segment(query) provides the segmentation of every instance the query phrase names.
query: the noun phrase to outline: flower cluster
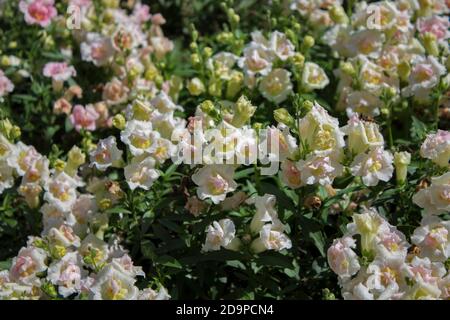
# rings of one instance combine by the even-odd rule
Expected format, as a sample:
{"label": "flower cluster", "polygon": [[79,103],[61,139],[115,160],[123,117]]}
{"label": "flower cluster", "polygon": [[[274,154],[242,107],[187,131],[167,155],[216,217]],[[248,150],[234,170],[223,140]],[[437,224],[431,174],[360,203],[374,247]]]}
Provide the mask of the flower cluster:
{"label": "flower cluster", "polygon": [[[450,299],[450,170],[450,88],[449,3],[443,0],[358,2],[335,0],[258,1],[255,11],[252,4],[234,5],[232,0],[212,2],[194,25],[185,25],[184,15],[199,8],[197,0],[179,9],[178,1],[148,5],[142,1],[42,0],[0,1],[1,30],[0,47],[0,299],[67,299],[150,300],[176,298],[252,298]],[[220,8],[225,14],[209,18],[208,11]],[[212,30],[200,26],[204,14]]]}
{"label": "flower cluster", "polygon": [[[411,245],[407,240],[404,234],[391,224],[373,208],[369,209],[364,209],[362,213],[353,215],[353,222],[347,225],[347,232],[342,238],[336,239],[328,250],[328,261],[331,268],[339,277],[339,281],[342,288],[342,294],[345,299],[367,300],[404,299],[448,299],[449,293],[449,280],[448,271],[444,263],[449,258],[450,243],[448,239],[450,225],[448,221],[444,221],[435,216],[426,215],[423,219],[420,227],[416,228],[411,236]],[[360,257],[355,251],[360,252]]]}

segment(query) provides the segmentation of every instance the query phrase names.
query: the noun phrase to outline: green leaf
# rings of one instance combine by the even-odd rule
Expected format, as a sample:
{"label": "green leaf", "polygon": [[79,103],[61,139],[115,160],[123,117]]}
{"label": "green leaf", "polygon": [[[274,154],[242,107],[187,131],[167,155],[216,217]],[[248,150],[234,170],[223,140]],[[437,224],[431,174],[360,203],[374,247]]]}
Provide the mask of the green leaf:
{"label": "green leaf", "polygon": [[423,141],[425,138],[428,131],[426,124],[416,118],[417,117],[412,116],[412,124],[410,130],[411,138],[415,141]]}
{"label": "green leaf", "polygon": [[164,266],[165,266],[177,269],[182,269],[182,266],[178,260],[173,257],[166,255],[165,255],[158,258],[157,258],[155,262]]}
{"label": "green leaf", "polygon": [[325,257],[325,253],[324,249],[325,245],[325,238],[322,232],[321,231],[317,231],[315,232],[311,232],[310,231],[309,236],[312,240],[314,244],[319,251],[322,256]]}

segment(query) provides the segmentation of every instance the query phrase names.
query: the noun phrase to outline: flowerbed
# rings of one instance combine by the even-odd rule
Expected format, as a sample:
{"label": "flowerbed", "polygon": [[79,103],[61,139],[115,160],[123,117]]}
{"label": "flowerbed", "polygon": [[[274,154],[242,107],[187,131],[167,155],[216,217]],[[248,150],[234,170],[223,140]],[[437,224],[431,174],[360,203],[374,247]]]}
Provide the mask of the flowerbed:
{"label": "flowerbed", "polygon": [[450,221],[449,40],[448,0],[360,2],[356,1],[227,1],[215,4],[195,0],[189,9],[177,2],[97,0],[0,0],[0,299],[65,299],[128,300],[197,299],[448,299],[450,295]]}

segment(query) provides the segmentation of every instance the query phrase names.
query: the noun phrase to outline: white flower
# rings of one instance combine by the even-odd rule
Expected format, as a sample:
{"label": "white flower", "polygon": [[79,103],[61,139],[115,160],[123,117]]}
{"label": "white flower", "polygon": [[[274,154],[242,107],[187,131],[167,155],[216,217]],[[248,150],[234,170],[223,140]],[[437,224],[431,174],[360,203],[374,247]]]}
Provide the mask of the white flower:
{"label": "white flower", "polygon": [[144,276],[145,278],[145,273],[143,272],[142,267],[134,266],[133,262],[131,258],[128,254],[124,254],[122,257],[118,258],[113,258],[111,262],[111,263],[116,269],[129,276],[135,278],[133,277],[140,276]]}
{"label": "white flower", "polygon": [[284,61],[288,59],[289,57],[293,56],[295,52],[295,48],[291,41],[287,38],[285,34],[278,31],[275,31],[271,33],[271,34],[269,42],[270,48],[273,52],[280,60]]}
{"label": "white flower", "polygon": [[22,184],[35,183],[39,183],[44,184],[48,180],[50,172],[49,171],[49,160],[45,157],[39,157],[28,169],[23,176],[22,180]]}
{"label": "white flower", "polygon": [[356,247],[356,242],[352,237],[347,236],[340,239],[335,239],[330,247],[327,252],[328,263],[330,267],[339,277],[344,278],[348,278],[352,276],[358,272],[360,268],[358,257],[352,249]]}
{"label": "white flower", "polygon": [[134,158],[131,163],[124,168],[124,172],[125,178],[131,190],[133,190],[137,188],[141,188],[145,190],[149,190],[149,189],[158,178],[160,176],[159,172],[155,168],[155,162],[154,158],[146,156],[140,156]]}
{"label": "white flower", "polygon": [[281,163],[281,170],[280,177],[283,182],[284,183],[289,187],[293,189],[296,189],[303,185],[303,182],[301,172],[298,168],[295,162],[288,160],[286,160]]}
{"label": "white flower", "polygon": [[341,175],[343,171],[343,166],[331,156],[318,156],[311,153],[305,160],[301,160],[297,162],[297,166],[300,172],[302,177],[303,183],[310,185],[315,184],[319,184],[324,186],[332,184],[335,178]]}
{"label": "white flower", "polygon": [[207,234],[205,243],[202,248],[202,251],[206,252],[211,251],[215,251],[220,250],[221,247],[232,250],[235,250],[238,245],[239,240],[235,236],[235,226],[232,220],[228,219],[223,219],[218,221],[214,221],[206,230]]}
{"label": "white flower", "polygon": [[90,157],[91,165],[89,166],[94,166],[101,171],[105,171],[108,167],[113,166],[118,166],[122,158],[122,151],[117,148],[116,138],[112,136],[108,137],[99,141],[96,148],[90,153]]}
{"label": "white flower", "polygon": [[438,85],[441,76],[446,74],[446,68],[441,64],[440,64],[436,58],[430,55],[426,59],[420,56],[413,62],[413,66],[410,74],[408,80],[408,86],[402,90],[402,94],[407,97],[412,96],[416,99],[420,101],[425,101],[429,100],[430,96],[431,89]]}
{"label": "white flower", "polygon": [[355,154],[359,154],[364,152],[368,149],[372,149],[376,147],[384,147],[384,139],[382,135],[379,131],[379,127],[377,123],[364,121],[359,119],[360,118],[356,115],[350,118],[346,126],[341,129],[348,137],[347,144],[349,149]]}
{"label": "white flower", "polygon": [[260,236],[252,242],[251,247],[254,252],[259,253],[268,250],[280,251],[284,249],[289,249],[292,247],[292,243],[287,235],[282,232],[284,231],[279,229],[279,226],[272,224],[267,224],[262,227],[260,232]]}
{"label": "white flower", "polygon": [[150,104],[160,112],[162,113],[166,113],[177,110],[182,110],[182,108],[181,107],[176,105],[168,95],[163,91],[161,91],[158,95],[151,100]]}
{"label": "white flower", "polygon": [[46,192],[43,199],[47,201],[58,209],[64,212],[69,211],[75,202],[77,197],[76,188],[81,186],[84,184],[71,177],[64,172],[58,172],[53,177],[49,178],[47,182],[44,187]]}
{"label": "white flower", "polygon": [[95,283],[90,287],[92,300],[133,300],[137,299],[139,289],[133,284],[137,281],[128,275],[123,273],[115,268],[112,264],[109,264],[100,271],[95,278]]}
{"label": "white flower", "polygon": [[267,99],[277,104],[283,102],[292,92],[293,87],[290,79],[291,73],[284,69],[273,69],[270,73],[263,77],[259,85],[259,89],[262,95]]}
{"label": "white flower", "polygon": [[44,250],[38,248],[30,247],[23,247],[19,252],[17,256],[13,259],[12,264],[10,271],[10,276],[11,280],[21,284],[30,285],[39,285],[41,280],[37,277],[37,273],[45,271],[47,268],[46,261],[47,257]]}
{"label": "white flower", "polygon": [[447,271],[443,263],[439,262],[432,262],[428,257],[422,258],[414,256],[408,266],[406,271],[409,278],[416,282],[421,283],[434,284],[432,285],[436,286],[439,279],[446,275]]}
{"label": "white flower", "polygon": [[217,204],[225,199],[227,193],[232,192],[237,188],[237,184],[233,179],[235,168],[231,165],[207,165],[202,168],[192,175],[192,180],[198,186],[197,193],[198,197],[202,200],[210,198],[213,203]]}
{"label": "white flower", "polygon": [[385,182],[389,181],[392,176],[394,169],[392,164],[393,160],[392,154],[388,151],[383,150],[380,146],[368,151],[368,153],[362,153],[356,156],[354,160],[351,165],[350,170],[354,176],[361,176],[363,183],[367,186],[376,186],[380,180]]}
{"label": "white flower", "polygon": [[101,66],[107,64],[110,60],[114,54],[114,49],[110,37],[105,37],[97,33],[87,33],[85,41],[80,44],[81,57],[83,61],[93,62],[97,66]]}
{"label": "white flower", "polygon": [[28,169],[33,165],[35,161],[42,156],[37,152],[35,148],[31,146],[28,146],[21,142],[18,142],[14,147],[11,154],[7,158],[7,162],[9,166],[14,168],[20,176],[23,176]]}
{"label": "white flower", "polygon": [[46,203],[41,207],[40,211],[42,214],[42,220],[44,228],[43,227],[42,235],[46,235],[50,229],[54,228],[58,228],[63,224],[66,222],[66,214],[60,210],[59,210],[54,206],[47,203]]}
{"label": "white flower", "polygon": [[0,161],[4,161],[5,160],[12,154],[14,147],[14,145],[9,142],[7,138],[3,136],[4,135],[0,133]]}
{"label": "white flower", "polygon": [[365,30],[357,31],[351,34],[346,40],[343,45],[343,49],[345,56],[350,57],[354,57],[360,54],[364,55],[371,58],[375,58],[379,57],[381,51],[385,40],[385,35],[381,32],[377,30],[369,30]]}
{"label": "white flower", "polygon": [[254,196],[246,201],[249,204],[254,204],[256,208],[256,212],[253,217],[250,224],[250,230],[254,233],[259,233],[264,225],[267,223],[271,223],[279,226],[283,229],[282,224],[278,217],[278,214],[275,208],[276,201],[276,197],[270,194],[266,194],[263,196]]}
{"label": "white flower", "polygon": [[376,96],[367,91],[354,91],[350,92],[346,98],[346,111],[348,118],[355,114],[360,114],[370,116],[378,116],[380,113],[379,109],[382,104],[380,99]]}
{"label": "white flower", "polygon": [[7,94],[12,92],[14,90],[14,86],[12,82],[10,81],[8,77],[5,76],[3,71],[1,69],[0,72],[0,102],[2,101],[2,97],[7,95]]}
{"label": "white flower", "polygon": [[373,294],[375,299],[380,300],[397,300],[403,297],[404,293],[403,289],[406,288],[404,277],[404,265],[403,260],[401,263],[393,264],[381,259],[375,259],[367,268],[367,280],[364,282],[371,294]]}
{"label": "white flower", "polygon": [[176,146],[169,140],[163,138],[159,138],[157,141],[157,145],[156,149],[151,155],[157,162],[161,164],[163,163],[174,155],[176,151]]}
{"label": "white flower", "polygon": [[80,238],[76,235],[74,233],[73,229],[69,226],[63,224],[57,228],[51,228],[48,232],[47,236],[49,241],[52,246],[59,246],[67,248],[70,247],[80,247]]}
{"label": "white flower", "polygon": [[420,248],[420,252],[421,256],[428,257],[435,261],[445,262],[450,256],[450,239],[449,235],[450,231],[450,221],[443,221],[434,216],[427,216],[421,221],[421,226],[415,229],[414,233],[411,237],[411,241]]}
{"label": "white flower", "polygon": [[394,264],[399,264],[403,263],[406,257],[409,244],[406,240],[404,234],[398,231],[395,227],[389,226],[389,230],[383,230],[382,228],[377,236],[377,242],[376,249],[377,257],[384,261]]}
{"label": "white flower", "polygon": [[329,84],[329,80],[324,70],[318,65],[314,63],[310,62],[306,62],[303,70],[301,82],[302,86],[306,91],[310,91],[318,89],[322,89]]}
{"label": "white flower", "polygon": [[436,215],[450,211],[450,171],[441,176],[432,178],[432,182],[430,187],[421,190],[414,195],[412,199],[414,203],[424,209],[425,209],[425,214],[436,214]]}
{"label": "white flower", "polygon": [[79,293],[81,289],[81,280],[86,276],[88,272],[83,269],[81,256],[75,252],[68,252],[62,259],[58,261],[54,261],[49,267],[47,273],[47,278],[50,282],[58,287],[58,291],[61,296],[65,298],[75,293]]}
{"label": "white flower", "polygon": [[227,52],[220,52],[215,55],[207,61],[207,67],[217,75],[220,79],[225,80],[230,80],[232,72],[232,69],[236,62],[238,58],[237,56],[231,53]]}
{"label": "white flower", "polygon": [[[85,263],[87,263],[86,258],[92,258],[92,262],[98,266],[105,262],[109,257],[109,248],[107,244],[103,241],[96,237],[93,233],[89,233],[83,240],[80,247],[79,247],[78,251],[83,258]],[[89,260],[89,264],[91,264]]]}
{"label": "white flower", "polygon": [[306,116],[299,120],[299,132],[304,144],[306,144],[311,151],[318,155],[324,156],[333,153],[337,156],[341,153],[343,148],[345,145],[344,134],[339,127],[339,123],[337,119],[330,116],[326,110],[321,106],[319,104],[315,103],[311,110],[306,115]]}
{"label": "white flower", "polygon": [[157,141],[159,138],[159,132],[153,131],[151,123],[142,121],[132,120],[127,122],[125,129],[121,133],[121,141],[128,145],[131,153],[135,156],[141,155],[145,153],[151,153],[155,151],[157,146]]}
{"label": "white flower", "polygon": [[450,158],[450,131],[438,130],[435,134],[428,134],[420,149],[420,153],[422,157],[432,160],[435,163],[442,167],[448,167]]}
{"label": "white flower", "polygon": [[168,294],[167,290],[163,287],[161,287],[158,292],[150,288],[147,288],[140,291],[137,299],[140,300],[168,300],[172,297]]}
{"label": "white flower", "polygon": [[388,87],[396,89],[399,87],[397,78],[388,76],[384,71],[384,69],[378,65],[370,61],[367,57],[363,56],[358,56],[358,60],[361,66],[359,74],[358,79],[361,83],[362,89],[367,91],[377,96],[381,94],[383,89]]}
{"label": "white flower", "polygon": [[258,150],[259,152],[259,159],[261,163],[266,164],[272,161],[274,162],[283,161],[293,156],[296,151],[298,147],[296,139],[291,135],[289,128],[283,125],[278,125],[278,127],[273,127],[273,126],[260,130],[260,141]]}
{"label": "white flower", "polygon": [[14,184],[13,168],[10,167],[6,162],[2,161],[0,161],[0,194],[2,194],[4,190],[11,188]]}
{"label": "white flower", "polygon": [[352,234],[359,234],[361,237],[361,245],[363,253],[369,253],[375,251],[378,240],[378,235],[388,231],[390,226],[386,220],[373,208],[368,209],[364,208],[363,212],[360,214],[353,214],[353,222],[347,225],[347,230]]}
{"label": "white flower", "polygon": [[243,57],[238,60],[239,67],[243,69],[246,74],[253,75],[257,74],[266,75],[272,70],[272,58],[270,54],[267,49],[263,46],[259,44],[255,43],[251,43],[246,47],[244,48]]}

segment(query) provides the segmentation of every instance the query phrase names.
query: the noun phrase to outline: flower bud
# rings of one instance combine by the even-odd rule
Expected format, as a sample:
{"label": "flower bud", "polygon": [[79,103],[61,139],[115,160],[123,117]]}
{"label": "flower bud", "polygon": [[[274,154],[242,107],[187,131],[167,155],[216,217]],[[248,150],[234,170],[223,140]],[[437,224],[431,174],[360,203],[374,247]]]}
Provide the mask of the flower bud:
{"label": "flower bud", "polygon": [[208,47],[205,47],[203,50],[203,54],[206,60],[207,59],[211,57],[213,53],[212,48]]}
{"label": "flower bud", "polygon": [[303,68],[305,60],[305,57],[300,53],[295,53],[293,57],[292,55],[292,62],[297,69],[299,69]]}
{"label": "flower bud", "polygon": [[352,63],[348,62],[341,62],[339,67],[342,72],[347,75],[352,77],[356,75],[356,71]]}
{"label": "flower bud", "polygon": [[274,111],[274,117],[277,122],[284,124],[290,128],[296,127],[295,126],[295,122],[294,118],[290,115],[287,109],[283,108],[280,108]]}
{"label": "flower bud", "polygon": [[190,80],[187,85],[187,88],[190,94],[194,96],[198,96],[205,92],[205,87],[203,83],[200,79],[196,77]]}
{"label": "flower bud", "polygon": [[428,54],[435,56],[439,56],[439,49],[436,36],[432,33],[428,32],[426,32],[423,37],[423,40],[424,46]]}
{"label": "flower bud", "polygon": [[124,130],[126,125],[126,120],[122,114],[118,114],[114,116],[112,122],[114,127],[120,130]]}
{"label": "flower bud", "polygon": [[209,84],[208,89],[209,94],[215,97],[220,97],[222,94],[222,83],[218,80],[214,81],[213,81]]}
{"label": "flower bud", "polygon": [[256,107],[251,104],[250,100],[247,99],[246,96],[242,95],[238,100],[236,103],[235,108],[235,113],[232,121],[232,125],[236,127],[241,127],[252,117],[256,110]]}
{"label": "flower bud", "polygon": [[241,72],[235,71],[233,73],[232,71],[231,79],[228,81],[226,95],[227,99],[231,100],[238,94],[242,87],[244,80],[244,76]]}
{"label": "flower bud", "polygon": [[86,157],[82,150],[76,146],[73,146],[69,152],[68,153],[68,160],[67,165],[65,169],[66,173],[67,173],[72,176],[75,175],[75,174],[78,169],[78,167],[85,163],[86,159]]}
{"label": "flower bud", "polygon": [[20,138],[21,134],[21,130],[19,126],[14,125],[11,131],[10,135],[13,141],[14,140]]}
{"label": "flower bud", "polygon": [[309,196],[304,200],[304,206],[309,209],[316,210],[320,208],[322,204],[322,203],[321,199],[317,196],[313,195]]}
{"label": "flower bud", "polygon": [[410,64],[406,61],[401,61],[397,67],[398,73],[402,81],[407,81],[410,74],[411,70]]}
{"label": "flower bud", "polygon": [[99,208],[102,210],[106,210],[110,208],[111,208],[112,204],[112,200],[108,198],[104,198],[100,200],[99,204]]}
{"label": "flower bud", "polygon": [[64,171],[65,168],[67,164],[66,163],[66,162],[60,159],[56,159],[53,165],[53,166],[57,172],[61,172]]}
{"label": "flower bud", "polygon": [[334,5],[329,11],[330,16],[333,21],[338,24],[344,24],[344,25],[348,24],[349,20],[342,6],[338,5]]}
{"label": "flower bud", "polygon": [[396,152],[394,155],[394,163],[396,171],[396,180],[398,185],[402,185],[405,183],[407,175],[407,168],[411,161],[411,154],[407,152]]}
{"label": "flower bud", "polygon": [[303,42],[301,46],[302,51],[306,51],[313,47],[315,45],[315,41],[313,37],[308,35],[304,37]]}
{"label": "flower bud", "polygon": [[195,66],[199,65],[200,63],[200,58],[198,54],[194,53],[192,54],[191,55],[191,63]]}

